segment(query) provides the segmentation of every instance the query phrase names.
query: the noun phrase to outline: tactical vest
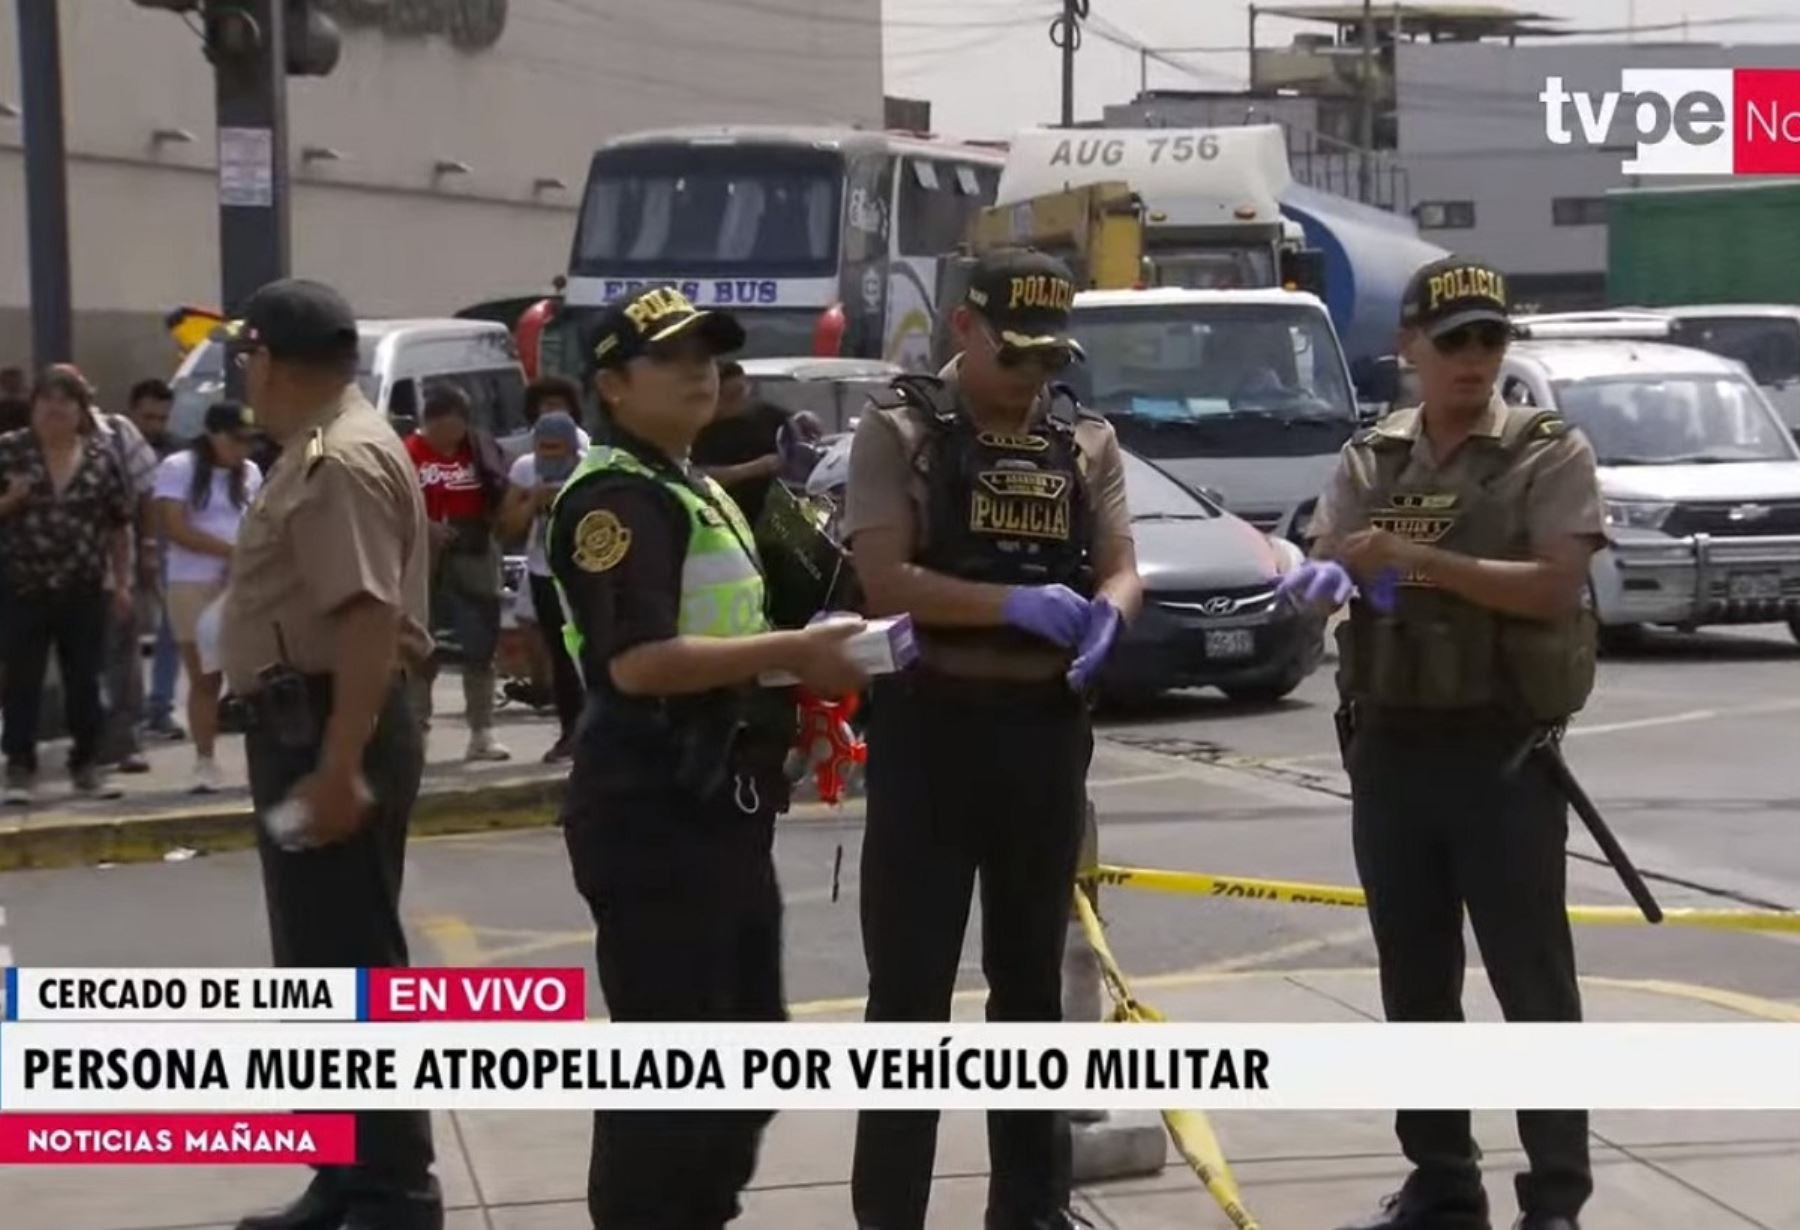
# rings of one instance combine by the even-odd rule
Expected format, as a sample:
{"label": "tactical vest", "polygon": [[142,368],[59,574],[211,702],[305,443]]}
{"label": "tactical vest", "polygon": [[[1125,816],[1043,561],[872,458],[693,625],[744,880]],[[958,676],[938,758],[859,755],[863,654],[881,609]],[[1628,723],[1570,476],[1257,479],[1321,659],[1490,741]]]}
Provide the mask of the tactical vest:
{"label": "tactical vest", "polygon": [[[672,494],[688,515],[689,535],[681,582],[678,634],[685,636],[742,637],[770,630],[765,609],[765,586],[750,527],[736,505],[713,479],[697,474],[691,483],[679,475],[650,466],[628,451],[603,445],[592,448],[554,500],[550,514],[552,525],[570,492],[597,474],[628,475],[654,482]],[[565,608],[564,637],[573,661],[583,665],[585,638],[558,579],[557,586]]]}
{"label": "tactical vest", "polygon": [[[1053,389],[1049,414],[1020,436],[980,431],[942,380],[927,376],[904,376],[893,381],[894,399],[878,405],[912,415],[925,426],[925,439],[911,460],[927,491],[924,534],[914,553],[916,564],[964,580],[1009,586],[1063,584],[1089,597],[1093,593],[1092,516],[1083,457],[1074,436],[1078,419],[1086,413],[1066,389]],[[1042,648],[1044,643],[1015,630],[933,629],[934,638]]]}
{"label": "tactical vest", "polygon": [[[1594,684],[1595,624],[1588,610],[1554,620],[1522,619],[1478,606],[1435,586],[1421,576],[1407,576],[1398,585],[1394,610],[1382,614],[1360,599],[1352,603],[1349,618],[1338,628],[1339,690],[1348,699],[1384,708],[1435,710],[1493,709],[1539,724],[1561,722],[1583,706]],[[1525,508],[1501,499],[1492,489],[1497,480],[1538,449],[1549,446],[1569,429],[1556,414],[1508,405],[1499,439],[1472,438],[1462,447],[1480,450],[1475,463],[1455,480],[1401,481],[1414,441],[1371,429],[1354,438],[1350,447],[1363,453],[1376,480],[1363,495],[1362,511],[1371,527],[1478,558],[1520,560],[1531,558]]]}

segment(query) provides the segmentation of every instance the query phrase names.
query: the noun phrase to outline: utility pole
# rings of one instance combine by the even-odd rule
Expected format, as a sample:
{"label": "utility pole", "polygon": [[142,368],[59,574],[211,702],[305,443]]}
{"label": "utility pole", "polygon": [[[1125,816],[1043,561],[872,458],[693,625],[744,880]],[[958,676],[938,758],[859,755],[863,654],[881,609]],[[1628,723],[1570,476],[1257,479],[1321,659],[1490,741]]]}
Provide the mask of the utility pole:
{"label": "utility pole", "polygon": [[58,0],[18,0],[18,38],[21,72],[21,113],[25,153],[29,272],[34,364],[39,368],[72,359],[72,309],[67,211],[67,189]]}
{"label": "utility pole", "polygon": [[1359,199],[1367,204],[1371,196],[1371,172],[1370,156],[1374,143],[1375,96],[1373,0],[1363,0],[1361,31],[1359,144],[1361,148],[1359,163]]}
{"label": "utility pole", "polygon": [[1090,0],[1063,0],[1061,15],[1053,20],[1050,27],[1050,41],[1061,50],[1061,128],[1074,127],[1074,57],[1081,44],[1081,23],[1089,17]]}
{"label": "utility pole", "polygon": [[[336,67],[341,45],[337,24],[316,9],[314,0],[134,0],[139,6],[184,14],[198,11],[203,25],[205,55],[214,68],[217,136],[221,309],[228,318],[236,315],[258,288],[287,276],[290,268],[290,225],[286,85],[288,75],[326,76]],[[241,397],[241,373],[228,363],[225,376],[231,396]]]}
{"label": "utility pole", "polygon": [[218,189],[222,308],[227,317],[235,316],[256,289],[289,274],[290,244],[285,76],[286,24],[280,0],[241,0],[233,5],[213,4],[207,8],[208,44],[215,65],[218,150]]}

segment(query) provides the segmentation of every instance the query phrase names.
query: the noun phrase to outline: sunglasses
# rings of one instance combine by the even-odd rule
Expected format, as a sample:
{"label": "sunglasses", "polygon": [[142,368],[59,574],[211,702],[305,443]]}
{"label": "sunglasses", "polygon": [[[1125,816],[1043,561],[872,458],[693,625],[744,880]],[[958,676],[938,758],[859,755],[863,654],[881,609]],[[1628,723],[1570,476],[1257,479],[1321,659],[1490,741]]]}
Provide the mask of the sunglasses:
{"label": "sunglasses", "polygon": [[1511,336],[1511,330],[1508,325],[1495,321],[1481,321],[1460,326],[1434,338],[1433,345],[1440,354],[1451,355],[1460,353],[1473,347],[1489,353],[1498,352],[1506,346]]}
{"label": "sunglasses", "polygon": [[982,330],[1001,367],[1009,370],[1029,365],[1037,367],[1048,374],[1056,374],[1070,366],[1074,358],[1072,351],[1064,346],[1021,348],[1005,342],[996,335],[990,326],[983,322]]}

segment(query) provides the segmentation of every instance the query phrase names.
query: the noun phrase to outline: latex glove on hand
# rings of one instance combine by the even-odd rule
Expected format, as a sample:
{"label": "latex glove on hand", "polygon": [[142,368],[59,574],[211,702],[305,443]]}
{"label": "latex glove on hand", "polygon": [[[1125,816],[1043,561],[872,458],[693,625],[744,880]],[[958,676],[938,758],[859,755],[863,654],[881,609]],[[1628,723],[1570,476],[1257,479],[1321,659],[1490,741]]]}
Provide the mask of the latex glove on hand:
{"label": "latex glove on hand", "polygon": [[1288,598],[1298,606],[1301,602],[1322,606],[1335,611],[1357,593],[1355,583],[1346,569],[1336,561],[1307,560],[1281,579],[1275,590],[1277,599]]}
{"label": "latex glove on hand", "polygon": [[1001,615],[1007,625],[1035,635],[1066,649],[1075,649],[1088,629],[1090,602],[1065,585],[1016,587],[1007,593]]}
{"label": "latex glove on hand", "polygon": [[1077,647],[1077,655],[1067,675],[1067,680],[1072,690],[1079,692],[1084,691],[1107,657],[1116,641],[1122,626],[1122,612],[1107,598],[1103,596],[1093,600],[1089,607],[1087,626]]}

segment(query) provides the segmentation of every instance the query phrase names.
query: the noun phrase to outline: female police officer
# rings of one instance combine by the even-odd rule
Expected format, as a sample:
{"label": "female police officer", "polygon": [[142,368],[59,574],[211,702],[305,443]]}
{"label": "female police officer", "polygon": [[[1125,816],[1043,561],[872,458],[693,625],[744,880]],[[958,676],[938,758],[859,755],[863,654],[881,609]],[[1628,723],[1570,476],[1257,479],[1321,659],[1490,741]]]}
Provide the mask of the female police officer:
{"label": "female police officer", "polygon": [[[1046,391],[1048,378],[1079,353],[1067,332],[1075,284],[1067,268],[1044,254],[1014,248],[984,255],[952,320],[961,354],[941,379],[906,377],[859,425],[851,457],[847,520],[856,568],[874,613],[909,612],[920,629],[921,666],[878,684],[872,710],[861,924],[870,975],[870,1021],[947,1020],[976,875],[980,877],[990,1020],[1053,1021],[1061,1018],[1060,968],[1083,825],[1092,737],[1083,690],[1141,595],[1117,443],[1106,420],[1078,409],[1066,390]],[[1068,1224],[1068,1128],[1063,1116],[997,1111],[988,1117],[992,1172],[987,1219],[990,1230],[1046,1230]],[[859,1119],[852,1187],[857,1223],[872,1230],[919,1230],[925,1219],[936,1133],[934,1112],[876,1112]]]}
{"label": "female police officer", "polygon": [[[1353,794],[1353,842],[1379,955],[1385,1012],[1394,1021],[1460,1021],[1465,907],[1503,1011],[1509,1020],[1575,1021],[1581,1007],[1565,901],[1566,804],[1537,763],[1519,756],[1537,730],[1555,729],[1585,701],[1593,670],[1592,624],[1581,607],[1587,564],[1603,530],[1593,451],[1553,414],[1503,403],[1493,392],[1509,333],[1505,277],[1478,263],[1454,257],[1427,265],[1414,276],[1403,302],[1402,343],[1418,375],[1423,407],[1399,410],[1349,443],[1312,526],[1318,560],[1291,574],[1284,586],[1342,603],[1355,579],[1367,586],[1387,574],[1400,582],[1391,601],[1356,601],[1341,631],[1339,685],[1354,728],[1346,753]],[[1396,1130],[1415,1172],[1365,1230],[1485,1230],[1489,1216],[1467,1112],[1401,1111]],[[1538,1110],[1518,1116],[1531,1171],[1516,1184],[1524,1230],[1570,1230],[1591,1189],[1584,1111]]]}
{"label": "female police officer", "polygon": [[[785,670],[820,696],[856,692],[863,680],[842,650],[855,622],[784,633],[768,630],[762,577],[749,526],[721,488],[689,467],[688,448],[712,417],[719,387],[715,356],[742,346],[744,332],[728,315],[698,311],[674,288],[653,288],[610,304],[599,322],[593,356],[598,391],[611,411],[610,443],[592,451],[560,494],[550,516],[549,561],[571,618],[570,642],[589,689],[562,820],[576,880],[596,920],[598,975],[613,1019],[627,1021],[779,1020],[784,1016],[780,968],[780,901],[771,855],[773,818],[786,804],[783,758],[792,735],[793,707],[787,693],[756,687],[761,674]],[[737,1195],[751,1175],[765,1114],[635,1112],[596,1114],[589,1182],[590,1216],[603,1230],[722,1227],[738,1213]]]}

